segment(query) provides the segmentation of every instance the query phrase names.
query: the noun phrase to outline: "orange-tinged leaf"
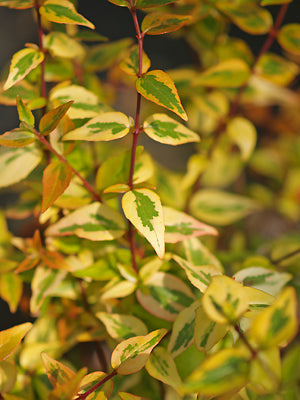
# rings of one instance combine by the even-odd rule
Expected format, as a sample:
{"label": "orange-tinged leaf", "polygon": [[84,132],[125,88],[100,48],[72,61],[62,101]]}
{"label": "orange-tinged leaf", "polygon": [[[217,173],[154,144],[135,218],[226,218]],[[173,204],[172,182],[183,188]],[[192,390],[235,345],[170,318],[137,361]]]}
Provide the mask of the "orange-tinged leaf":
{"label": "orange-tinged leaf", "polygon": [[27,323],[21,324],[0,332],[0,361],[6,359],[15,349],[21,341],[22,339],[28,331],[32,326],[32,324],[28,322]]}
{"label": "orange-tinged leaf", "polygon": [[14,54],[12,58],[8,77],[3,89],[6,90],[8,89],[24,78],[28,73],[37,67],[44,59],[44,54],[41,52],[33,48],[26,48],[21,50]]}
{"label": "orange-tinged leaf", "polygon": [[155,12],[153,13],[147,14],[144,18],[142,22],[141,28],[144,34],[153,35],[158,35],[174,31],[179,29],[186,24],[191,20],[191,16],[187,15],[171,14],[159,12]]}
{"label": "orange-tinged leaf", "polygon": [[186,121],[188,119],[185,111],[182,106],[177,90],[173,81],[170,76],[166,73],[160,70],[153,70],[144,75],[136,81],[136,86],[137,90],[141,95],[147,99],[172,111]]}
{"label": "orange-tinged leaf", "polygon": [[15,271],[15,273],[18,273],[26,271],[31,269],[38,265],[39,261],[40,263],[40,258],[39,254],[35,253],[31,254],[30,254],[20,263]]}
{"label": "orange-tinged leaf", "polygon": [[128,375],[136,372],[143,368],[147,361],[152,350],[160,341],[167,332],[167,329],[159,329],[152,332],[145,336],[138,336],[130,338],[124,341],[117,345],[112,354],[111,358],[111,362],[112,368],[117,370],[118,374],[123,375]]}
{"label": "orange-tinged leaf", "polygon": [[72,2],[65,0],[46,0],[42,7],[40,7],[40,12],[44,17],[50,21],[58,23],[66,24],[70,24],[81,25],[86,26],[94,30],[94,25],[89,21],[77,12]]}
{"label": "orange-tinged leaf", "polygon": [[53,387],[60,386],[75,377],[76,373],[71,370],[71,369],[60,362],[54,359],[47,354],[48,353],[42,352],[41,355],[42,360],[44,367],[45,367],[48,378]]}
{"label": "orange-tinged leaf", "polygon": [[41,134],[46,135],[53,131],[56,128],[60,121],[69,109],[73,103],[73,101],[70,101],[58,107],[51,110],[44,115],[41,119],[39,125],[39,130]]}
{"label": "orange-tinged leaf", "polygon": [[164,233],[163,210],[159,196],[154,192],[148,189],[138,189],[126,192],[122,199],[122,207],[126,217],[151,244],[159,257],[163,258],[165,249],[164,238]]}
{"label": "orange-tinged leaf", "polygon": [[87,368],[82,368],[75,376],[70,379],[69,379],[64,383],[60,385],[58,385],[51,391],[49,395],[48,400],[71,400],[78,392],[80,385],[81,382],[84,376],[85,376],[87,372]]}
{"label": "orange-tinged leaf", "polygon": [[2,145],[6,147],[11,147],[18,148],[27,146],[32,143],[36,141],[36,137],[34,133],[28,129],[24,128],[17,128],[15,129],[7,132],[1,135],[0,136],[0,145]]}
{"label": "orange-tinged leaf", "polygon": [[72,168],[66,163],[57,160],[51,162],[45,169],[43,175],[43,195],[41,211],[42,213],[46,211],[55,201],[66,189],[69,185],[72,177]]}

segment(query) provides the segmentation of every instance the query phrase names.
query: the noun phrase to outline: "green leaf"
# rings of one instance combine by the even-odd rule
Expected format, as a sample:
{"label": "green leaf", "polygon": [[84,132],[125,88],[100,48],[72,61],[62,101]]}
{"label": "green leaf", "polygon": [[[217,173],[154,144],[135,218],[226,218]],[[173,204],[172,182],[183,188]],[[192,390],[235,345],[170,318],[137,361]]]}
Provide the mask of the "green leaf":
{"label": "green leaf", "polygon": [[40,7],[40,14],[44,16],[48,20],[56,23],[81,25],[86,26],[92,29],[95,28],[93,24],[81,15],[77,13],[73,3],[67,0],[46,0],[42,7]]}
{"label": "green leaf", "polygon": [[293,339],[297,332],[298,328],[296,297],[295,288],[287,287],[271,306],[267,308],[261,313],[258,316],[254,321],[249,331],[249,338],[250,342],[255,344],[256,347],[261,348],[267,348],[275,346],[279,346],[281,347],[285,346]]}
{"label": "green leaf", "polygon": [[277,37],[278,41],[283,48],[285,50],[293,54],[298,55],[300,54],[300,24],[298,23],[293,23],[291,24],[287,24],[282,27],[279,32]]}
{"label": "green leaf", "polygon": [[230,323],[233,324],[247,311],[249,304],[247,293],[242,285],[231,278],[224,275],[214,276],[211,278],[211,282],[204,294],[202,298],[203,309],[212,321],[222,324]]}
{"label": "green leaf", "polygon": [[61,236],[74,235],[94,241],[111,240],[119,237],[123,235],[125,231],[125,225],[122,216],[116,211],[104,204],[97,202],[93,202],[93,203],[79,208],[75,211],[69,214],[50,227],[46,231],[46,235],[51,236]]}
{"label": "green leaf", "polygon": [[60,106],[53,109],[46,113],[41,119],[39,125],[39,130],[41,134],[46,135],[53,131],[58,125],[61,120],[67,112],[72,105],[74,101],[70,101]]}
{"label": "green leaf", "polygon": [[186,307],[190,306],[195,299],[191,290],[180,278],[164,272],[157,272],[149,277],[136,292],[137,298],[140,304],[150,313],[159,318],[169,321],[174,321],[177,317],[178,313]]}
{"label": "green leaf", "polygon": [[173,81],[168,74],[160,70],[154,70],[149,72],[140,78],[137,79],[136,84],[137,91],[143,96],[147,99],[172,111],[183,119],[187,121],[187,116],[182,106],[177,90]]}
{"label": "green leaf", "polygon": [[43,195],[42,200],[41,213],[45,212],[55,201],[66,189],[69,185],[71,181],[72,175],[72,168],[67,163],[63,163],[59,160],[51,162],[45,169],[43,175]]}
{"label": "green leaf", "polygon": [[197,300],[190,305],[190,306],[183,309],[178,315],[175,320],[173,324],[170,340],[168,345],[168,349],[172,356],[174,358],[183,352],[190,346],[193,344],[194,340],[195,313],[195,311],[199,306],[201,300]]}
{"label": "green leaf", "polygon": [[136,8],[140,8],[141,9],[155,7],[162,6],[167,4],[174,3],[179,0],[136,0],[135,5]]}
{"label": "green leaf", "polygon": [[48,353],[42,352],[41,355],[42,361],[47,374],[49,380],[51,384],[54,388],[58,386],[60,386],[64,384],[68,381],[75,377],[76,374],[71,369],[60,362],[54,359],[47,354]]}
{"label": "green leaf", "polygon": [[[132,47],[129,53],[126,58],[122,60],[120,64],[120,68],[125,72],[131,75],[138,75],[139,71],[139,49],[138,45],[134,45],[136,46]],[[148,57],[145,52],[143,52],[142,59],[142,74],[146,73],[150,67],[151,63],[149,58]]]}
{"label": "green leaf", "polygon": [[147,361],[152,350],[160,341],[167,332],[167,329],[159,329],[152,332],[145,336],[137,336],[126,340],[117,345],[112,354],[111,358],[111,362],[112,368],[117,370],[118,374],[123,375],[128,375],[136,372],[143,368]]}
{"label": "green leaf", "polygon": [[194,216],[209,223],[219,225],[228,225],[238,220],[259,209],[258,203],[249,198],[234,194],[229,193],[216,189],[202,189],[195,193],[191,201],[191,211]]}
{"label": "green leaf", "polygon": [[261,0],[260,5],[265,6],[279,4],[281,4],[289,3],[293,0]]}
{"label": "green leaf", "polygon": [[0,103],[6,105],[16,105],[16,99],[18,95],[28,104],[31,101],[35,101],[35,99],[39,96],[35,87],[25,80],[22,80],[16,83],[16,84],[5,91],[1,87],[0,94]]}
{"label": "green leaf", "polygon": [[146,370],[151,376],[165,384],[172,386],[174,389],[178,389],[182,382],[177,370],[176,365],[172,357],[169,352],[165,348],[161,347],[156,347],[152,352],[145,366]]}
{"label": "green leaf", "polygon": [[232,88],[239,87],[246,83],[250,77],[251,74],[248,66],[245,62],[240,59],[230,59],[221,62],[218,64],[208,68],[203,72],[196,77],[193,81],[193,86],[204,86],[220,88]]}
{"label": "green leaf", "polygon": [[107,0],[113,4],[120,6],[124,6],[129,8],[130,7],[129,0]]}
{"label": "green leaf", "polygon": [[18,94],[16,100],[17,104],[17,108],[20,121],[24,122],[31,126],[34,126],[35,119],[32,113],[28,107],[23,101],[19,95]]}
{"label": "green leaf", "polygon": [[197,236],[210,235],[218,235],[216,229],[197,220],[185,213],[181,212],[169,207],[163,207],[165,230],[165,243],[176,243],[180,241],[183,241],[191,237]]}
{"label": "green leaf", "polygon": [[0,273],[0,297],[8,303],[11,313],[15,313],[17,309],[22,295],[23,287],[23,281],[19,276],[14,273]]}
{"label": "green leaf", "polygon": [[247,161],[250,157],[255,147],[257,138],[257,134],[256,129],[253,123],[247,119],[242,117],[235,117],[231,119],[227,125],[227,132],[232,141],[238,146],[241,152],[241,156],[243,161]]}
{"label": "green leaf", "polygon": [[272,16],[269,11],[258,6],[254,3],[248,3],[246,8],[243,3],[237,3],[229,1],[221,1],[216,4],[219,9],[224,13],[241,29],[248,33],[255,35],[264,34],[268,33],[272,26]]}
{"label": "green leaf", "polygon": [[23,324],[15,326],[6,330],[0,331],[0,361],[4,360],[14,351],[21,341],[30,328],[32,327],[32,323],[27,322]]}
{"label": "green leaf", "polygon": [[0,187],[5,187],[13,184],[18,182],[27,177],[32,170],[39,164],[42,158],[42,151],[33,145],[30,145],[23,148],[0,148],[0,168],[1,172]]}
{"label": "green leaf", "polygon": [[[274,83],[278,85],[285,86],[295,79],[300,70],[298,65],[279,56],[272,53],[268,53],[263,55],[259,58],[258,62],[255,68],[256,73],[260,75],[262,78],[267,79]],[[300,23],[299,26],[300,29]]]}
{"label": "green leaf", "polygon": [[[118,394],[121,400],[149,400],[143,397],[134,395],[130,393],[124,392],[120,392],[119,390]],[[113,2],[110,0],[108,1],[110,1]],[[112,1],[116,1],[116,0],[115,0]],[[118,0],[119,1],[121,0]]]}
{"label": "green leaf", "polygon": [[189,262],[190,263],[195,266],[212,265],[216,267],[221,271],[224,270],[219,260],[211,252],[207,247],[203,245],[199,239],[195,238],[191,238],[183,242],[184,245],[186,257]]}
{"label": "green leaf", "polygon": [[159,196],[154,192],[148,189],[138,189],[126,192],[122,199],[122,207],[126,217],[150,243],[160,258],[164,257],[165,248],[164,237],[164,229],[163,212]]}
{"label": "green leaf", "polygon": [[120,112],[107,112],[93,118],[87,123],[82,126],[81,127],[67,133],[63,138],[63,140],[75,140],[98,141],[108,141],[118,139],[123,137],[129,132],[130,128],[130,122],[127,116]]}
{"label": "green leaf", "polygon": [[187,261],[180,257],[174,254],[173,258],[185,271],[190,282],[202,292],[205,292],[211,281],[212,276],[221,275],[220,270],[216,266],[212,265],[195,266],[191,264]]}
{"label": "green leaf", "polygon": [[191,16],[187,15],[169,14],[167,13],[156,12],[148,14],[144,17],[142,22],[141,29],[144,34],[153,35],[158,35],[174,31],[179,29],[186,24],[191,20]]}
{"label": "green leaf", "polygon": [[152,139],[163,144],[176,145],[182,144],[190,142],[199,142],[200,140],[199,135],[165,114],[155,114],[145,119],[143,126],[145,133]]}
{"label": "green leaf", "polygon": [[224,349],[209,357],[190,375],[184,383],[182,388],[184,393],[192,393],[196,392],[208,396],[218,396],[230,392],[237,391],[244,386],[245,386],[248,380],[250,364],[244,352],[238,349]]}
{"label": "green leaf", "polygon": [[202,351],[207,352],[225,336],[229,328],[228,324],[219,324],[211,320],[207,315],[204,310],[201,304],[195,311],[196,313],[195,322],[194,339],[195,345],[198,351]]}
{"label": "green leaf", "polygon": [[36,49],[30,48],[26,48],[21,50],[14,54],[12,58],[9,73],[7,80],[4,85],[3,89],[7,90],[21,80],[40,64],[44,59],[44,54]]}
{"label": "green leaf", "polygon": [[1,135],[0,136],[0,145],[7,147],[20,148],[25,147],[35,142],[36,141],[36,137],[34,133],[28,129],[24,128],[17,128],[15,129],[7,132]]}
{"label": "green leaf", "polygon": [[139,319],[134,316],[130,315],[124,315],[111,313],[99,312],[95,315],[105,326],[107,331],[111,337],[119,341],[125,340],[131,337],[142,335],[146,335],[148,331],[146,325]]}

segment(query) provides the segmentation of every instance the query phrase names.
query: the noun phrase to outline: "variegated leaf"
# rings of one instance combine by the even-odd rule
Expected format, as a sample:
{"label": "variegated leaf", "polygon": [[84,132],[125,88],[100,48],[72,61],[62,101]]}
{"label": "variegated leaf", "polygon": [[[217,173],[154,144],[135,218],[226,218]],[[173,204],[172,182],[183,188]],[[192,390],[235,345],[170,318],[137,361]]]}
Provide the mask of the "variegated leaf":
{"label": "variegated leaf", "polygon": [[13,9],[25,9],[30,8],[34,6],[34,4],[33,0],[0,0],[0,6],[6,6]]}
{"label": "variegated leaf", "polygon": [[247,161],[250,157],[255,147],[257,138],[257,134],[256,129],[253,123],[247,119],[242,117],[236,117],[231,119],[227,125],[227,132],[232,141],[239,147],[243,161]]}
{"label": "variegated leaf", "polygon": [[195,320],[194,341],[195,345],[198,351],[202,351],[206,352],[208,351],[225,336],[229,328],[228,324],[219,324],[211,320],[207,315],[204,310],[202,304],[195,310],[196,314]]}
{"label": "variegated leaf", "polygon": [[45,169],[43,175],[43,193],[41,211],[42,213],[46,211],[55,201],[66,189],[69,185],[71,181],[72,175],[72,169],[69,164],[63,163],[59,160],[51,162]]}
{"label": "variegated leaf", "polygon": [[168,109],[172,111],[183,119],[187,121],[187,116],[182,106],[177,90],[173,81],[168,74],[160,70],[153,70],[144,75],[140,78],[137,79],[136,84],[137,91],[144,97],[149,100]]}
{"label": "variegated leaf", "polygon": [[157,12],[147,14],[144,18],[142,22],[141,28],[144,34],[153,35],[158,35],[174,31],[179,29],[186,24],[191,20],[191,16],[187,15],[172,14]]}
{"label": "variegated leaf", "polygon": [[259,209],[259,205],[252,199],[242,196],[215,189],[202,189],[195,193],[195,194],[192,198],[190,206],[194,216],[209,223],[220,225],[228,225],[238,220]]}
{"label": "variegated leaf", "polygon": [[0,361],[4,360],[14,351],[25,335],[32,326],[32,325],[33,324],[28,322],[23,324],[14,326],[15,327],[9,328],[10,329],[0,331]]}
{"label": "variegated leaf", "polygon": [[85,51],[83,47],[80,43],[74,39],[65,34],[66,33],[60,32],[55,31],[49,33],[46,37],[45,35],[44,47],[48,49],[51,55],[58,57],[74,59],[72,58],[81,59],[85,56]]}
{"label": "variegated leaf", "polygon": [[200,142],[200,136],[175,120],[171,118],[165,114],[154,114],[146,119],[143,124],[144,132],[152,139],[158,142],[165,144],[174,145],[178,145],[187,143],[192,142]]}
{"label": "variegated leaf", "polygon": [[2,84],[1,82],[0,95],[0,103],[6,105],[16,105],[16,100],[17,96],[20,96],[23,100],[27,104],[32,101],[35,102],[38,97],[38,93],[35,87],[31,84],[25,80],[22,80],[16,83],[16,84],[5,91],[3,89]]}
{"label": "variegated leaf", "polygon": [[146,326],[141,320],[136,317],[131,315],[113,314],[103,312],[99,312],[95,314],[101,321],[105,326],[110,336],[118,341],[125,340],[131,337],[142,335],[146,335],[148,331]]}
{"label": "variegated leaf", "polygon": [[221,62],[218,64],[207,69],[199,75],[193,80],[193,86],[204,86],[221,88],[224,87],[232,88],[239,87],[246,83],[250,77],[251,74],[248,65],[243,61],[239,59],[230,59]]}
{"label": "variegated leaf", "polygon": [[0,187],[5,187],[13,184],[18,182],[27,177],[32,170],[39,164],[42,158],[42,151],[33,145],[30,145],[23,148],[0,148],[0,168],[1,172]]}
{"label": "variegated leaf", "polygon": [[218,234],[215,228],[212,227],[201,222],[186,214],[169,207],[163,207],[164,218],[165,228],[165,243],[175,243],[186,240],[191,237],[197,236],[210,235],[216,235]]}
{"label": "variegated leaf", "polygon": [[118,139],[123,137],[129,132],[130,128],[130,122],[127,116],[120,112],[108,112],[93,118],[87,123],[82,126],[81,127],[67,133],[63,138],[63,140],[75,140],[98,141],[108,141]]}
{"label": "variegated leaf", "polygon": [[197,300],[189,306],[183,309],[178,315],[174,322],[170,339],[168,346],[169,351],[174,358],[183,352],[191,345],[194,343],[194,337],[195,315],[195,310],[199,307],[201,300]]}
{"label": "variegated leaf", "polygon": [[111,357],[111,362],[112,368],[117,370],[118,374],[123,375],[128,375],[136,372],[143,368],[147,361],[152,350],[160,341],[167,332],[167,329],[159,329],[152,332],[145,336],[137,336],[126,340],[120,343],[114,350]]}
{"label": "variegated leaf", "polygon": [[35,119],[31,111],[18,94],[16,100],[18,113],[20,121],[24,122],[31,126],[34,126]]}
{"label": "variegated leaf", "polygon": [[145,366],[146,369],[149,374],[156,379],[166,384],[171,386],[175,389],[178,389],[182,382],[180,377],[178,373],[176,365],[172,357],[169,352],[165,348],[161,347],[156,347],[152,352]]}
{"label": "variegated leaf", "polygon": [[28,73],[37,67],[44,59],[44,54],[40,51],[33,48],[26,48],[21,50],[14,54],[12,58],[9,73],[7,80],[4,85],[3,89],[6,90],[8,89],[24,78]]}
{"label": "variegated leaf", "polygon": [[230,392],[237,391],[247,383],[250,369],[250,364],[246,353],[238,349],[233,348],[231,349],[223,349],[206,359],[185,381],[182,388],[184,393],[188,393],[197,392],[204,395],[213,397]]}
{"label": "variegated leaf", "polygon": [[[284,58],[276,54],[271,53],[267,53],[260,57],[257,64],[255,68],[256,73],[261,77],[270,81],[277,85],[286,86],[290,84],[296,77],[299,73],[299,66],[295,63]],[[299,26],[300,29],[300,23]]]}
{"label": "variegated leaf", "polygon": [[[106,378],[107,374],[101,371],[98,371],[87,374],[89,375],[84,376],[82,380],[78,391],[78,395],[84,394],[91,388],[99,382]],[[86,397],[86,400],[108,400],[111,394],[113,386],[112,380],[109,380],[102,385],[91,393],[91,394]]]}
{"label": "variegated leaf", "polygon": [[202,298],[203,309],[211,320],[221,324],[234,323],[247,311],[249,304],[247,293],[242,285],[231,278],[224,275],[216,276],[211,278],[211,282],[204,294]]}
{"label": "variegated leaf", "polygon": [[122,207],[126,217],[151,244],[159,257],[163,258],[165,249],[164,238],[164,231],[163,212],[159,196],[154,192],[148,189],[138,189],[126,192],[122,199]]}
{"label": "variegated leaf", "polygon": [[190,282],[202,292],[205,292],[211,281],[212,276],[221,275],[220,270],[216,266],[212,265],[195,266],[191,264],[187,261],[180,257],[176,255],[172,256],[176,262],[184,269]]}
{"label": "variegated leaf", "polygon": [[125,225],[123,219],[119,213],[106,205],[94,201],[93,203],[79,208],[75,211],[69,214],[53,225],[46,230],[46,235],[51,236],[61,236],[74,235],[91,240],[97,241],[98,240],[111,240],[123,235],[125,231]]}
{"label": "variegated leaf", "polygon": [[296,301],[296,293],[294,288],[288,286],[280,295],[273,304],[257,316],[250,329],[248,336],[250,341],[255,344],[256,347],[265,348],[276,346],[282,347],[287,345],[293,338],[296,334],[298,329],[297,308]]}
{"label": "variegated leaf", "polygon": [[71,369],[60,362],[54,359],[47,354],[48,353],[42,352],[41,355],[42,361],[47,374],[49,380],[53,387],[60,386],[75,377],[76,374]]}
{"label": "variegated leaf", "polygon": [[23,282],[21,278],[17,274],[7,272],[9,273],[0,273],[0,297],[8,303],[11,313],[15,313],[19,304],[22,295],[23,287]]}
{"label": "variegated leaf", "polygon": [[223,268],[220,262],[210,250],[205,246],[202,243],[198,238],[191,238],[183,242],[185,248],[185,252],[188,262],[195,266],[212,265],[216,267],[221,271],[223,271]]}
{"label": "variegated leaf", "polygon": [[93,24],[77,12],[72,2],[67,0],[46,0],[40,8],[40,13],[48,20],[56,23],[81,25],[86,26],[92,29],[95,28]]}
{"label": "variegated leaf", "polygon": [[300,53],[300,24],[298,23],[290,23],[292,24],[287,24],[283,26],[280,30],[278,34],[278,40],[283,49],[293,54],[299,55]]}
{"label": "variegated leaf", "polygon": [[266,308],[270,305],[275,301],[275,297],[261,290],[257,289],[253,287],[244,286],[244,290],[248,299],[249,306],[248,310],[244,315],[245,318],[254,318]]}
{"label": "variegated leaf", "polygon": [[[125,72],[131,75],[138,75],[139,71],[139,50],[138,45],[134,45],[136,46],[132,47],[129,53],[125,59],[120,63],[120,68]],[[146,73],[150,67],[151,63],[149,58],[148,57],[145,52],[143,52],[142,57],[142,74]]]}
{"label": "variegated leaf", "polygon": [[174,3],[179,0],[136,0],[135,4],[136,8],[144,9],[149,8],[161,6],[171,3]]}
{"label": "variegated leaf", "polygon": [[46,135],[53,131],[67,112],[73,103],[73,101],[68,101],[70,102],[65,103],[58,107],[51,110],[44,115],[43,116],[40,121],[39,126],[39,130],[41,134]]}
{"label": "variegated leaf", "polygon": [[116,283],[113,281],[111,281],[112,285],[108,284],[104,289],[103,293],[101,296],[101,300],[104,301],[111,299],[123,298],[131,294],[136,290],[136,286],[137,286],[136,282],[133,282],[125,280],[120,282]]}
{"label": "variegated leaf", "polygon": [[19,148],[28,146],[36,141],[36,135],[28,128],[29,129],[23,128],[17,128],[15,129],[7,132],[1,135],[0,136],[0,145],[7,147]]}
{"label": "variegated leaf", "polygon": [[70,379],[69,379],[64,383],[61,385],[56,386],[50,393],[48,399],[49,400],[68,400],[73,398],[78,392],[81,382],[83,378],[87,373],[87,368],[84,367]]}
{"label": "variegated leaf", "polygon": [[136,292],[139,303],[150,313],[158,317],[168,321],[174,321],[180,311],[191,305],[195,299],[191,290],[180,278],[164,272],[157,272],[148,279]]}

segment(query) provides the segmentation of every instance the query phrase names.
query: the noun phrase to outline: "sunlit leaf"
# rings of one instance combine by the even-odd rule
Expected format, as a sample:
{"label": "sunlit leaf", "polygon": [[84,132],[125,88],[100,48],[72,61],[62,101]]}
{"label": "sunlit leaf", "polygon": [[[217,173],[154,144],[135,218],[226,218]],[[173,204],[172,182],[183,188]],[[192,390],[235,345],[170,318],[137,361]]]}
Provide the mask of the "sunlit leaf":
{"label": "sunlit leaf", "polygon": [[177,90],[173,81],[168,74],[160,70],[153,70],[144,75],[136,81],[136,87],[138,92],[147,99],[172,111],[183,119],[187,121],[187,116],[182,106]]}
{"label": "sunlit leaf", "polygon": [[191,264],[187,261],[180,257],[176,255],[172,256],[176,262],[184,269],[190,282],[202,292],[205,292],[211,281],[212,276],[221,275],[220,270],[216,266],[212,265],[195,266]]}
{"label": "sunlit leaf", "polygon": [[131,294],[136,290],[136,286],[137,286],[136,282],[133,282],[125,280],[117,283],[111,281],[112,285],[107,284],[109,286],[106,288],[101,296],[101,300],[104,301],[111,299],[114,299],[126,297]]}
{"label": "sunlit leaf", "polygon": [[193,344],[194,340],[195,313],[195,310],[200,306],[200,300],[197,300],[188,307],[184,308],[178,315],[173,324],[172,331],[170,339],[168,346],[169,351],[174,358],[183,352],[190,346]]}
{"label": "sunlit leaf", "polygon": [[111,314],[103,312],[99,312],[95,314],[101,321],[105,326],[110,336],[115,339],[120,341],[125,340],[131,337],[142,335],[146,335],[148,331],[146,326],[141,320],[136,317],[131,315],[115,314],[111,313]]}
{"label": "sunlit leaf", "polygon": [[117,370],[118,374],[123,375],[128,375],[138,371],[143,368],[147,361],[151,352],[155,346],[159,343],[163,336],[167,333],[167,329],[159,329],[152,332],[145,336],[137,336],[126,340],[120,343],[114,350],[111,357],[111,362],[112,368]]}
{"label": "sunlit leaf", "polygon": [[153,35],[159,35],[165,33],[171,32],[179,29],[186,24],[191,20],[191,16],[187,15],[170,14],[166,13],[156,12],[154,13],[147,14],[144,18],[142,22],[141,28],[144,34]]}
{"label": "sunlit leaf", "polygon": [[145,119],[143,126],[145,133],[152,139],[163,144],[176,145],[182,144],[190,142],[200,142],[200,136],[175,120],[171,118],[165,114],[155,114]]}
{"label": "sunlit leaf", "polygon": [[22,295],[23,283],[22,279],[14,273],[0,273],[0,297],[8,303],[11,313],[15,313],[19,304]]}
{"label": "sunlit leaf", "polygon": [[28,176],[31,171],[39,164],[42,158],[42,151],[33,145],[30,145],[23,148],[0,148],[0,168],[1,172],[0,187],[5,187],[13,184],[20,181]]}
{"label": "sunlit leaf", "polygon": [[220,262],[212,252],[205,246],[202,243],[199,239],[195,238],[191,238],[183,242],[185,248],[186,258],[192,265],[196,266],[209,265],[213,265],[221,271],[224,270]]}
{"label": "sunlit leaf", "polygon": [[219,276],[215,276],[211,278],[211,282],[204,294],[202,300],[203,308],[204,310],[211,320],[221,324],[228,323],[234,323],[247,311],[249,304],[247,293],[242,285],[231,278],[224,275]]}
{"label": "sunlit leaf", "polygon": [[191,201],[191,210],[194,216],[206,222],[218,225],[228,225],[238,220],[259,209],[258,204],[252,199],[238,195],[215,189],[202,189],[195,193]]}
{"label": "sunlit leaf", "polygon": [[232,348],[234,349],[224,349],[209,357],[184,381],[183,388],[183,392],[186,393],[197,392],[209,396],[217,396],[228,392],[237,391],[247,383],[249,374],[250,364],[244,352],[238,349]]}
{"label": "sunlit leaf", "polygon": [[70,101],[58,107],[51,110],[44,115],[43,116],[40,121],[39,126],[39,131],[44,135],[46,135],[53,131],[57,126],[63,117],[67,112],[73,103],[73,101]]}
{"label": "sunlit leaf", "polygon": [[22,121],[26,123],[31,126],[34,126],[35,119],[32,113],[28,107],[23,101],[20,96],[19,94],[16,99],[18,113],[20,121]]}
{"label": "sunlit leaf", "polygon": [[244,317],[249,318],[254,318],[266,308],[270,305],[275,301],[275,297],[270,294],[263,291],[259,289],[257,289],[253,287],[244,286],[244,290],[248,299],[249,304],[249,308],[248,310],[244,315]]}
{"label": "sunlit leaf", "polygon": [[246,83],[250,77],[250,70],[248,66],[245,62],[240,59],[230,59],[221,62],[207,69],[196,77],[193,81],[193,86],[204,86],[220,88],[225,87],[232,88],[239,87]]}
{"label": "sunlit leaf", "polygon": [[82,25],[94,29],[94,25],[89,21],[77,12],[72,2],[65,0],[46,0],[43,4],[39,11],[44,17],[50,21],[57,23],[68,24]]}
{"label": "sunlit leaf", "polygon": [[72,170],[68,163],[63,163],[59,160],[55,160],[48,165],[44,171],[43,176],[43,194],[41,212],[45,212],[66,189],[70,183],[72,176]]}
{"label": "sunlit leaf", "polygon": [[285,50],[294,54],[299,55],[300,53],[300,24],[298,23],[293,23],[291,24],[287,24],[282,27],[279,32],[277,37],[280,44],[283,48]]}
{"label": "sunlit leaf", "polygon": [[291,287],[285,289],[271,306],[265,309],[262,313],[257,316],[252,325],[249,332],[249,338],[258,348],[266,348],[276,346],[284,346],[288,344],[296,334],[298,327],[296,297],[295,289]]}
{"label": "sunlit leaf", "polygon": [[191,290],[182,280],[175,276],[164,272],[156,272],[144,283],[145,284],[136,290],[137,298],[140,304],[150,313],[158,317],[168,321],[174,321],[180,311],[192,304],[195,299]]}
{"label": "sunlit leaf", "polygon": [[36,137],[34,133],[28,128],[29,129],[23,128],[17,128],[15,129],[7,132],[1,135],[0,136],[0,145],[7,147],[21,148],[29,145],[36,141]]}
{"label": "sunlit leaf", "polygon": [[62,363],[54,359],[47,354],[48,353],[42,352],[41,356],[43,363],[45,369],[49,380],[53,387],[60,386],[75,377],[76,373]]}
{"label": "sunlit leaf", "polygon": [[[139,50],[138,45],[135,45],[130,51],[126,58],[122,60],[120,64],[120,68],[125,72],[131,75],[138,75],[139,71]],[[150,67],[151,63],[149,58],[148,57],[145,52],[143,52],[142,59],[142,74],[146,73]]]}
{"label": "sunlit leaf", "polygon": [[244,161],[247,161],[250,157],[255,147],[256,143],[257,136],[256,129],[252,122],[245,118],[241,117],[235,117],[231,119],[227,125],[227,132],[232,141],[238,146],[241,152],[241,156]]}
{"label": "sunlit leaf", "polygon": [[146,369],[149,374],[156,379],[166,384],[171,386],[176,389],[178,389],[182,382],[177,370],[176,365],[172,357],[169,352],[165,348],[161,347],[156,347],[152,352],[145,366]]}
{"label": "sunlit leaf", "polygon": [[150,243],[160,258],[164,256],[165,247],[164,240],[164,230],[163,212],[159,196],[154,192],[148,189],[138,189],[126,192],[122,199],[122,207],[126,217]]}
{"label": "sunlit leaf", "polygon": [[9,329],[0,331],[0,361],[1,361],[7,358],[16,348],[30,328],[31,328],[32,324],[28,322],[20,325],[17,325]]}
{"label": "sunlit leaf", "polygon": [[108,141],[118,139],[125,136],[129,132],[130,128],[130,122],[127,116],[120,112],[109,112],[107,113],[103,113],[100,115],[91,119],[90,121],[79,128],[69,132],[63,137],[63,140],[75,140],[98,141]]}
{"label": "sunlit leaf", "polygon": [[202,351],[206,352],[208,351],[225,336],[229,328],[228,324],[219,324],[211,320],[207,315],[204,310],[201,304],[195,311],[196,315],[195,319],[194,342],[196,347],[198,351]]}
{"label": "sunlit leaf", "polygon": [[3,89],[6,90],[8,89],[24,78],[28,73],[37,67],[44,59],[44,54],[40,51],[33,48],[26,48],[21,50],[14,54],[12,58],[8,77]]}
{"label": "sunlit leaf", "polygon": [[54,31],[49,33],[45,38],[45,42],[44,47],[48,49],[50,53],[54,56],[66,58],[76,58],[80,59],[84,57],[85,53],[84,49],[75,39],[71,38],[63,32],[58,32]]}
{"label": "sunlit leaf", "polygon": [[93,203],[79,208],[75,211],[69,214],[53,225],[46,230],[46,234],[50,236],[57,236],[74,235],[91,240],[110,240],[122,236],[125,230],[125,225],[123,219],[119,213],[106,205],[94,201]]}

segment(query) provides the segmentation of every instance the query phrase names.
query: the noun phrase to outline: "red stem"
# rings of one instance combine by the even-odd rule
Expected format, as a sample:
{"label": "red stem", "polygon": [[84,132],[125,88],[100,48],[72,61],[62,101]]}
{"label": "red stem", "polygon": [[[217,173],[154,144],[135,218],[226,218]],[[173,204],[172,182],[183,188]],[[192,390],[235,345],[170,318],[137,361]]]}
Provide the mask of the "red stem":
{"label": "red stem", "polygon": [[72,166],[63,155],[59,154],[45,138],[42,134],[35,130],[34,132],[39,141],[46,146],[46,147],[49,151],[57,156],[61,162],[68,164],[72,171],[82,182],[86,189],[90,192],[93,197],[93,199],[97,201],[101,201],[101,197],[86,180],[76,169],[72,167]]}
{"label": "red stem", "polygon": [[[37,0],[35,2],[35,7],[37,15],[38,32],[39,46],[40,50],[44,55],[45,56],[45,50],[43,46],[43,35],[44,35],[42,27],[40,9],[40,2],[41,1]],[[47,99],[47,94],[45,76],[45,57],[44,59],[41,64],[41,96],[46,99]],[[43,109],[43,114],[45,114],[46,110],[45,106]]]}
{"label": "red stem", "polygon": [[86,392],[79,395],[74,399],[76,400],[83,400],[92,393],[109,380],[113,378],[116,374],[117,376],[117,372],[115,369],[113,372],[108,375],[103,379],[99,382],[93,386],[88,390]]}

